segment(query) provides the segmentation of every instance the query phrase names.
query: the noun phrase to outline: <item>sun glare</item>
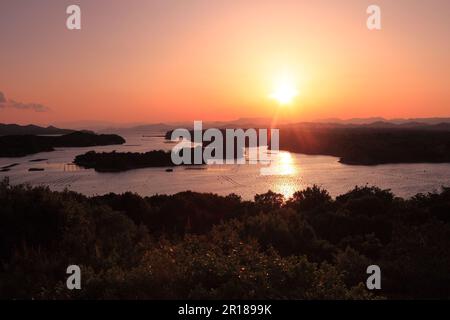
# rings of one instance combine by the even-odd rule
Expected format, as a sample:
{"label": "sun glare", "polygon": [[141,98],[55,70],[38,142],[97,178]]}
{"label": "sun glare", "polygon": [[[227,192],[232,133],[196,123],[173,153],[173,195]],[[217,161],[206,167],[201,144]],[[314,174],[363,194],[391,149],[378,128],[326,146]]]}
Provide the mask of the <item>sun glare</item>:
{"label": "sun glare", "polygon": [[275,83],[274,91],[270,95],[271,98],[275,100],[281,105],[285,105],[290,104],[299,93],[296,87],[295,82],[293,79],[285,75],[281,78]]}

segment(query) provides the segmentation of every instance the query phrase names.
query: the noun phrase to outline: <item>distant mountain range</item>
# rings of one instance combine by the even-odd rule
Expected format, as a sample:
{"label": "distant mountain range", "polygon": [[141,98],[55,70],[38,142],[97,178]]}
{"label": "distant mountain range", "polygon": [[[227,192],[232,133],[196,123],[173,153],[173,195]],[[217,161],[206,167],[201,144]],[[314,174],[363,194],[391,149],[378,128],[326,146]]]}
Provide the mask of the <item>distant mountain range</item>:
{"label": "distant mountain range", "polygon": [[309,128],[356,128],[379,129],[410,129],[423,130],[446,131],[450,131],[450,122],[440,122],[435,124],[431,124],[419,122],[413,122],[395,123],[384,121],[376,121],[376,122],[356,124],[352,123],[347,123],[343,122],[341,123],[329,122],[331,123],[325,122],[322,123],[318,122],[305,122],[276,126],[280,129],[293,128]]}
{"label": "distant mountain range", "polygon": [[[37,135],[66,134],[79,130],[81,128],[96,131],[103,133],[124,133],[147,134],[163,134],[168,131],[180,128],[192,129],[193,125],[193,121],[142,124],[115,124],[104,122],[99,126],[100,122],[95,121],[77,123],[77,129],[64,129],[54,126],[43,127],[34,125],[0,124],[0,135],[22,135],[26,134]],[[371,118],[354,118],[350,119],[328,118],[309,122],[287,123],[285,122],[276,124],[280,128],[300,125],[305,126],[338,127],[352,127],[359,126],[375,128],[418,128],[430,130],[450,130],[450,118],[418,118],[404,119],[400,118],[392,119],[387,119],[379,117],[373,117]],[[229,121],[209,121],[203,122],[203,129],[214,128],[267,128],[271,126],[272,122],[271,118],[240,118],[240,119]],[[75,128],[73,125],[68,127]]]}
{"label": "distant mountain range", "polygon": [[132,133],[149,134],[162,133],[171,130],[178,127],[182,127],[187,124],[180,124],[178,125],[174,124],[170,124],[159,123],[155,124],[148,124],[126,127],[111,127],[98,130],[103,133]]}
{"label": "distant mountain range", "polygon": [[[178,128],[192,128],[194,121],[186,121],[150,123],[117,123],[97,121],[80,121],[76,122],[69,122],[56,124],[54,126],[74,129],[78,130],[85,129],[97,131],[105,133],[114,133],[118,132],[127,133],[159,133]],[[367,118],[354,118],[348,119],[332,118],[320,119],[312,121],[306,121],[298,122],[278,121],[278,126],[282,126],[300,123],[342,125],[376,125],[380,126],[393,124],[411,126],[435,125],[443,123],[450,123],[450,118],[400,118],[388,119],[380,117],[371,117]],[[260,117],[246,117],[228,121],[203,121],[203,128],[259,128],[272,126],[272,118]]]}
{"label": "distant mountain range", "polygon": [[[387,119],[376,117],[374,118],[357,118],[345,120],[334,118],[326,119],[310,122],[286,123],[278,123],[277,127],[281,128],[300,125],[305,126],[344,127],[355,127],[360,126],[374,128],[416,128],[436,130],[450,130],[450,118],[428,118],[406,119]],[[120,132],[148,133],[165,132],[179,128],[193,129],[193,121],[190,122],[164,123],[150,124],[117,128],[111,128],[101,131],[111,133]],[[214,128],[222,129],[225,128],[269,128],[272,124],[271,118],[241,118],[233,121],[211,121],[203,122],[203,129]]]}
{"label": "distant mountain range", "polygon": [[5,135],[45,135],[62,134],[66,134],[74,132],[74,130],[68,129],[63,129],[52,126],[44,127],[33,125],[23,125],[25,126],[14,124],[0,124],[0,136]]}
{"label": "distant mountain range", "polygon": [[353,124],[358,125],[378,123],[403,124],[418,124],[433,125],[443,123],[450,123],[450,118],[441,118],[437,117],[427,118],[400,118],[388,119],[380,117],[370,117],[368,118],[352,118],[348,119],[332,118],[320,119],[312,122],[322,123],[345,124]]}

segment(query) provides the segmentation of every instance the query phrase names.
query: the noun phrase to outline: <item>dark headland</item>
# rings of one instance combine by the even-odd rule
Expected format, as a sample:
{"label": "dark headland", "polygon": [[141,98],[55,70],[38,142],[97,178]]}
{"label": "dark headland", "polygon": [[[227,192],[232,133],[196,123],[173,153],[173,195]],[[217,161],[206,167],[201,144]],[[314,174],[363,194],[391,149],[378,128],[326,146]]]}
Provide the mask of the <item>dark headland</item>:
{"label": "dark headland", "polygon": [[280,130],[280,149],[292,152],[315,155],[327,155],[339,157],[341,163],[356,165],[371,165],[401,163],[450,163],[450,131],[445,129],[412,128],[359,126],[357,127],[290,127]]}
{"label": "dark headland", "polygon": [[[419,123],[412,123],[396,124],[384,122],[377,122],[372,124],[354,125],[304,123],[280,126],[280,150],[311,155],[326,155],[338,157],[341,163],[356,165],[373,165],[395,163],[450,163],[450,123],[444,123],[430,125]],[[173,131],[168,131],[165,137],[169,140]],[[203,142],[203,147],[207,147],[211,142]],[[220,131],[225,135],[225,128]],[[190,135],[193,136],[193,130]]]}
{"label": "dark headland", "polygon": [[110,145],[116,145],[125,143],[125,140],[120,136],[113,134],[100,134],[100,135],[89,132],[84,132],[79,131],[59,136],[18,135],[14,135],[0,136],[0,157],[20,157],[41,152],[47,152],[52,151],[57,147],[84,147]]}
{"label": "dark headland", "polygon": [[30,125],[6,124],[0,123],[0,136],[7,135],[59,135],[72,133],[77,130],[67,129],[63,129],[52,126],[44,127],[39,126],[30,124]]}

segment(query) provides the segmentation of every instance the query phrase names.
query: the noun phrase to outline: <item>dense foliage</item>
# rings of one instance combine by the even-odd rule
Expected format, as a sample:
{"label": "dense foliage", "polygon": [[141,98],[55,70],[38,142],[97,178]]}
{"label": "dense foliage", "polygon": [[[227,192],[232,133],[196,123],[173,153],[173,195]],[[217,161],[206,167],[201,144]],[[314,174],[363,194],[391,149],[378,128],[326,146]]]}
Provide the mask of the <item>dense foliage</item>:
{"label": "dense foliage", "polygon": [[[444,189],[439,193],[419,195],[407,200],[395,197],[391,192],[373,187],[358,187],[334,199],[323,189],[313,187],[297,192],[290,200],[272,192],[256,196],[254,201],[244,201],[236,195],[223,196],[186,192],[173,195],[142,197],[132,193],[104,195],[90,198],[74,192],[53,192],[44,187],[12,186],[5,179],[0,185],[0,298],[66,299],[125,299],[214,298],[335,299],[411,298],[450,298],[450,189]],[[365,289],[366,269],[369,264],[378,264],[382,270],[382,291],[370,292]],[[69,291],[66,287],[66,267],[72,264],[80,265],[82,272],[82,290]]]}

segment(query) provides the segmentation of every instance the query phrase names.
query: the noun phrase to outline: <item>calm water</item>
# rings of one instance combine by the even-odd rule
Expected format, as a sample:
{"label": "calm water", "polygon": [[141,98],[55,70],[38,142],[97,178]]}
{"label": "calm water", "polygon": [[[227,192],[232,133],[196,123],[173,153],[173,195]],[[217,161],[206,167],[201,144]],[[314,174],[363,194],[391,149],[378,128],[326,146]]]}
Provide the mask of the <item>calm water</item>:
{"label": "calm water", "polygon": [[[140,169],[119,173],[98,173],[91,169],[87,170],[71,164],[75,156],[91,150],[102,151],[127,151],[142,152],[158,149],[169,150],[174,146],[160,137],[145,137],[141,135],[123,135],[127,141],[126,145],[116,146],[77,148],[66,148],[48,153],[42,153],[22,158],[0,158],[0,167],[16,163],[19,163],[8,172],[0,172],[0,177],[8,176],[12,184],[27,183],[34,185],[45,185],[54,190],[62,190],[66,188],[89,195],[103,194],[110,192],[119,192],[132,191],[142,195],[169,194],[189,190],[222,194],[236,193],[247,199],[252,199],[255,194],[271,190],[290,196],[293,192],[315,184],[325,188],[334,196],[344,193],[357,185],[374,185],[391,190],[398,196],[409,197],[418,193],[424,193],[439,190],[441,186],[450,186],[450,164],[404,164],[369,166],[351,166],[338,163],[338,158],[326,156],[312,156],[299,154],[281,153],[271,168],[272,175],[260,175],[260,165],[212,165],[193,170],[182,167],[176,168],[170,174],[163,168]],[[28,168],[44,168],[46,171],[28,172]],[[29,162],[34,159],[49,159],[39,162]]]}

